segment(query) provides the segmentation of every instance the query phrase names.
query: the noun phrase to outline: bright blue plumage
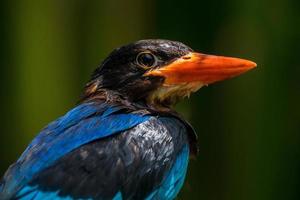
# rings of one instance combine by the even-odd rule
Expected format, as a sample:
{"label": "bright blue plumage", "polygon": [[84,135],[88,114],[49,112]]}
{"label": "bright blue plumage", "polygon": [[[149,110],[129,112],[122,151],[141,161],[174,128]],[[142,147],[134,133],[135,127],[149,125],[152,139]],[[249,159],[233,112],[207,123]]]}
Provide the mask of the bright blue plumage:
{"label": "bright blue plumage", "polygon": [[116,112],[122,109],[121,107],[113,107],[106,104],[89,103],[85,103],[73,109],[64,116],[53,122],[46,127],[31,143],[10,171],[9,181],[7,179],[1,195],[9,196],[21,187],[23,187],[33,176],[49,166],[59,158],[76,148],[97,139],[103,138],[112,135],[130,128],[148,119],[148,116],[133,114],[117,114]]}
{"label": "bright blue plumage", "polygon": [[188,146],[185,146],[177,157],[177,158],[173,166],[169,172],[167,176],[159,188],[151,193],[146,199],[148,200],[155,199],[170,199],[168,200],[175,199],[175,198],[179,192],[184,182],[188,165],[189,157],[189,150]]}
{"label": "bright blue plumage", "polygon": [[54,192],[50,191],[41,191],[33,187],[27,186],[26,186],[17,194],[16,198],[22,200],[36,200],[34,199],[41,200],[70,200],[74,199],[69,196],[63,197],[62,197],[58,195],[58,191]]}
{"label": "bright blue plumage", "polygon": [[[59,189],[53,191],[41,190],[36,184],[35,186],[28,184],[30,180],[42,171],[52,165],[58,160],[66,155],[70,152],[80,147],[93,141],[120,133],[145,122],[151,119],[151,115],[127,113],[122,111],[123,107],[113,106],[109,106],[108,104],[86,103],[76,107],[62,117],[48,125],[31,143],[13,167],[9,170],[5,180],[5,184],[1,194],[3,199],[7,199],[13,197],[24,200],[37,199],[69,200],[73,198],[67,195],[61,196]],[[169,171],[166,175],[163,182],[144,198],[148,199],[173,199],[178,193],[183,183],[187,167],[189,155],[189,149],[187,143],[177,156]],[[117,192],[112,199],[119,200],[123,200],[122,192]],[[167,118],[162,118],[162,123],[173,123]],[[86,199],[94,199],[92,198],[83,198]]]}

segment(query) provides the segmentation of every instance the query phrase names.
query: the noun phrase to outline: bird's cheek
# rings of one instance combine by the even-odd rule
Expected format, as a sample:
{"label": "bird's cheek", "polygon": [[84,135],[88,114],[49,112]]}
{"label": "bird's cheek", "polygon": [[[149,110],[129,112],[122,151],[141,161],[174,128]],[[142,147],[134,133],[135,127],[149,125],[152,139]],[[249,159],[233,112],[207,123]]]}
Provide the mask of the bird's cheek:
{"label": "bird's cheek", "polygon": [[201,88],[204,84],[201,82],[190,82],[192,83],[187,83],[172,85],[165,83],[150,94],[148,98],[148,102],[155,103],[170,104],[174,104],[181,99],[185,97],[189,97],[191,93],[195,92]]}

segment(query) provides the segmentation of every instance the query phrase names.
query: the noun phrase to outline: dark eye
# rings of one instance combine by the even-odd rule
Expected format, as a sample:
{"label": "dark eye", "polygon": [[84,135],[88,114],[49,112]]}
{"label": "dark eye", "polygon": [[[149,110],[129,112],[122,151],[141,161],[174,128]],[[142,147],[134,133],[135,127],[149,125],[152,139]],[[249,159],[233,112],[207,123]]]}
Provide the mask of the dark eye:
{"label": "dark eye", "polygon": [[151,53],[147,52],[143,52],[138,54],[136,60],[137,64],[138,64],[142,67],[147,67],[145,68],[151,67],[156,65],[157,61],[156,57]]}

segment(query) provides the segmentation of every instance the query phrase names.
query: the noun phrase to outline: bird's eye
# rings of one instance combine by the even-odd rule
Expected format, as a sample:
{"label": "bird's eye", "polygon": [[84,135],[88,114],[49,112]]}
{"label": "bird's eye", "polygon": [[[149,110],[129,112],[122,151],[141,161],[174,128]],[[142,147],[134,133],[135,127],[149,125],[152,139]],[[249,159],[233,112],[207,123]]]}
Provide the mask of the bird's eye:
{"label": "bird's eye", "polygon": [[157,59],[152,53],[148,52],[142,52],[137,55],[136,59],[137,65],[138,63],[141,67],[146,68],[152,67],[156,65],[157,63]]}

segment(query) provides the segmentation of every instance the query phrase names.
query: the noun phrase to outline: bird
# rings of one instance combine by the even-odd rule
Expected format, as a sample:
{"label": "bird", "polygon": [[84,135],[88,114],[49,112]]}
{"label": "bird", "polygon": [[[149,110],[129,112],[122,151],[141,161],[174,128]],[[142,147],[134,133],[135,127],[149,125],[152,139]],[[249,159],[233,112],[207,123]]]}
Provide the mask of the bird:
{"label": "bird", "polygon": [[79,102],[63,116],[47,125],[31,142],[16,162],[11,165],[5,173],[0,183],[0,200],[12,199],[29,200],[51,199],[58,200],[87,199],[104,200],[108,199],[119,200],[127,199],[170,200],[175,198],[183,186],[190,158],[197,155],[198,151],[196,133],[192,126],[178,113],[174,109],[174,105],[179,101],[204,86],[237,76],[257,66],[253,61],[238,58],[210,55],[197,52],[181,42],[159,39],[146,39],[130,43],[113,50],[94,72],[85,87]]}

